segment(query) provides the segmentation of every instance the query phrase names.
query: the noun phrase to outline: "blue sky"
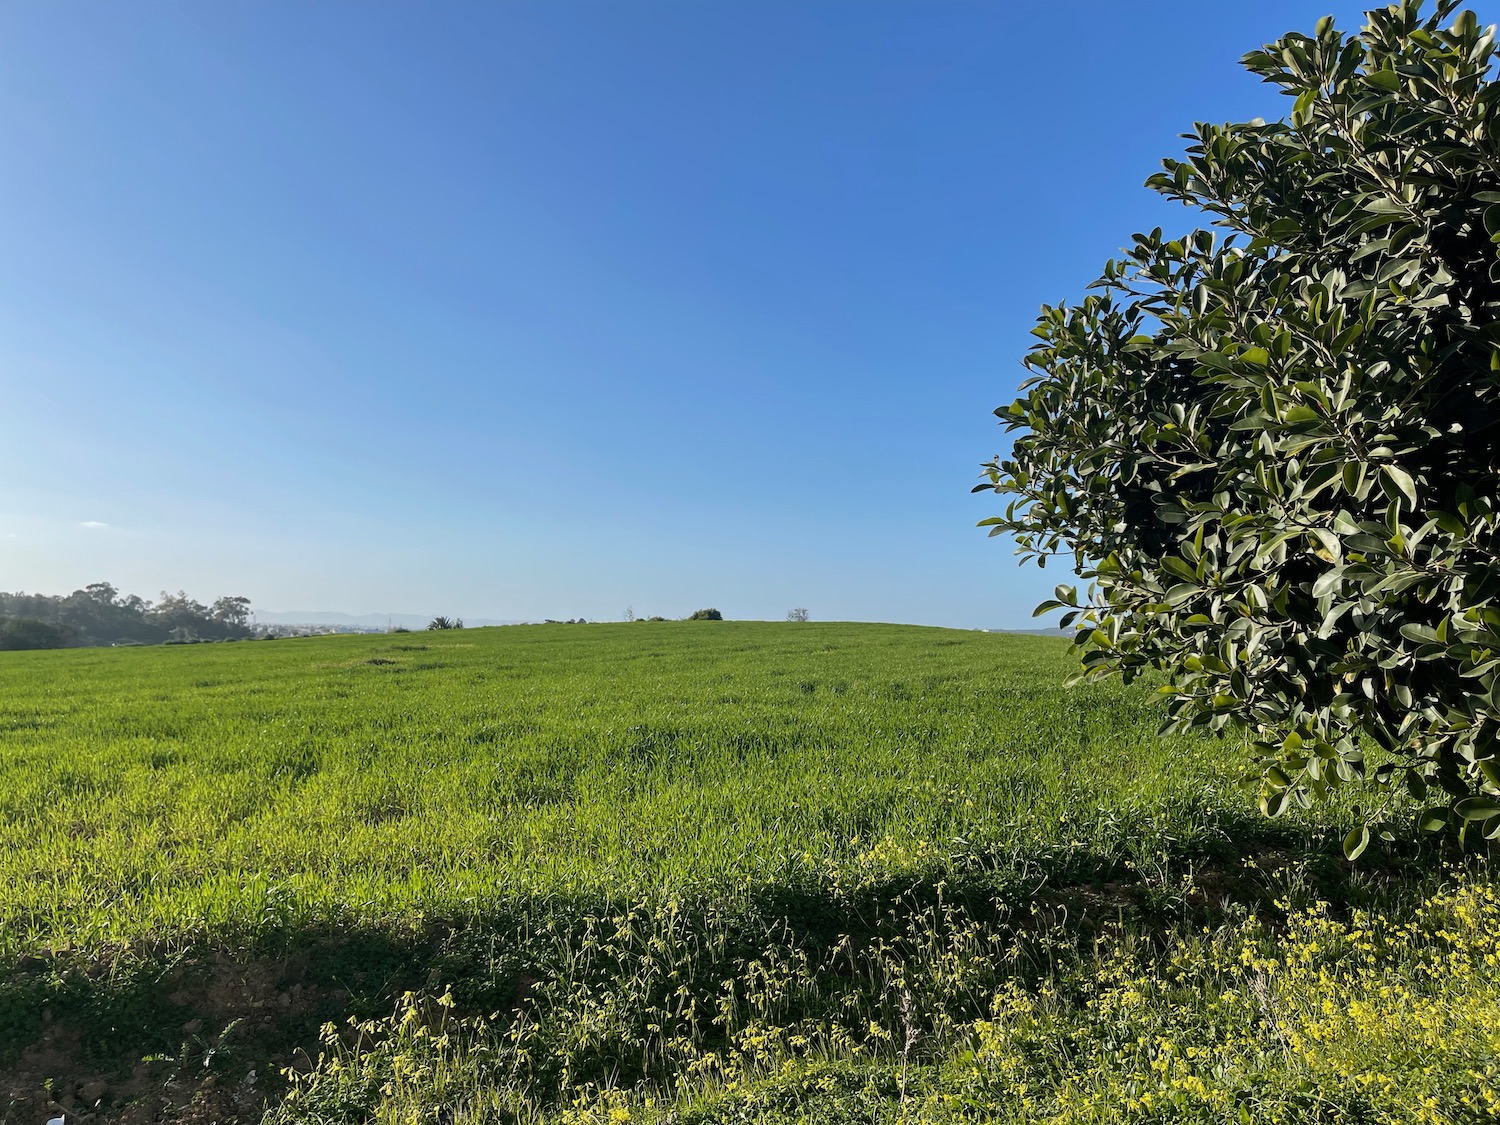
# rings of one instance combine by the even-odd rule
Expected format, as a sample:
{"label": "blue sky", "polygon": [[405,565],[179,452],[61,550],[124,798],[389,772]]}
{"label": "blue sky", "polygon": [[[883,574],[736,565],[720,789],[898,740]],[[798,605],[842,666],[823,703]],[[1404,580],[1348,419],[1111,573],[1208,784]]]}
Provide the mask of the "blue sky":
{"label": "blue sky", "polygon": [[1034,4],[948,0],[838,2],[129,3],[9,0],[0,13],[0,589],[61,593],[98,579],[138,593],[246,594],[259,609],[453,613],[494,618],[676,616],[714,605],[728,616],[879,620],[971,627],[1023,626],[1063,572],[1018,567],[1008,544],[975,530],[997,499],[968,491],[1004,439],[990,411],[1013,396],[1038,305],[1076,296],[1134,230],[1194,224],[1140,186],[1194,121],[1283,116],[1286,102],[1236,65],[1240,54],[1331,11],[1346,30],[1359,26],[1361,4],[1176,0]]}

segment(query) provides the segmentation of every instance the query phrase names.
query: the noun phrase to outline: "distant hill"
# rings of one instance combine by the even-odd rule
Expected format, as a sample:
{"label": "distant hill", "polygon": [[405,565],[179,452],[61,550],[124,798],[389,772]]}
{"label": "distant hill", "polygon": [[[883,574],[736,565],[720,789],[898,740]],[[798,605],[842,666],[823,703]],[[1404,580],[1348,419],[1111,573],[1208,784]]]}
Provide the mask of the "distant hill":
{"label": "distant hill", "polygon": [[[323,625],[365,629],[382,629],[388,627],[424,628],[437,614],[379,613],[356,615],[327,611],[299,611],[273,612],[255,611],[256,623],[278,625]],[[471,618],[464,618],[465,625],[473,627],[520,624],[520,621]]]}

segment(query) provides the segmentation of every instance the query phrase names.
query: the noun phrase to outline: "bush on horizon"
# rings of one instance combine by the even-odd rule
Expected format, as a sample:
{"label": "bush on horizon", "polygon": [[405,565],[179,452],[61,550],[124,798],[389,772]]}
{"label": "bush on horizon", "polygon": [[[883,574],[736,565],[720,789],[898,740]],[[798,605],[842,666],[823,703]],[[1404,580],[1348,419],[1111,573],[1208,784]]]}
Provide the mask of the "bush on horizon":
{"label": "bush on horizon", "polygon": [[30,618],[0,618],[0,651],[14,651],[65,648],[77,642],[76,632],[64,626],[56,625]]}

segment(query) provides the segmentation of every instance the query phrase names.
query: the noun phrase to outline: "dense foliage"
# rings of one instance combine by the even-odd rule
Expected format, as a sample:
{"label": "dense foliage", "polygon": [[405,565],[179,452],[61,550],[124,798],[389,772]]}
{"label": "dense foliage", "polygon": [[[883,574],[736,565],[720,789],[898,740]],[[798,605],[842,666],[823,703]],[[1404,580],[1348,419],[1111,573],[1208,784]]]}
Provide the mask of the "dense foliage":
{"label": "dense foliage", "polygon": [[[1078,304],[1043,308],[1020,399],[996,412],[1017,436],[1010,457],[989,463],[987,487],[1012,498],[993,530],[1013,533],[1027,557],[1069,552],[1093,594],[1075,613],[1087,674],[1166,672],[1174,725],[1245,726],[1255,737],[1263,806],[1273,814],[1361,777],[1391,798],[1404,788],[1423,802],[1419,825],[1475,824],[1500,833],[1500,540],[1497,535],[1500,475],[1500,138],[1495,36],[1448,0],[1424,17],[1418,0],[1371,12],[1363,32],[1349,38],[1324,18],[1312,37],[1292,33],[1243,59],[1246,66],[1294,100],[1289,121],[1196,126],[1185,160],[1168,159],[1149,186],[1210,216],[1210,227],[1179,238],[1142,233]],[[1078,604],[1065,585],[1041,610]],[[1353,854],[1368,844],[1369,830],[1355,829],[1346,845]]]}
{"label": "dense foliage", "polygon": [[77,633],[70,628],[26,617],[0,618],[0,651],[21,651],[69,647],[76,642]]}
{"label": "dense foliage", "polygon": [[249,637],[249,598],[225,596],[206,606],[180,591],[175,595],[164,592],[155,604],[136,595],[121,595],[113,585],[100,582],[64,596],[0,592],[0,648],[25,649],[126,644],[152,644],[175,641],[242,639]]}

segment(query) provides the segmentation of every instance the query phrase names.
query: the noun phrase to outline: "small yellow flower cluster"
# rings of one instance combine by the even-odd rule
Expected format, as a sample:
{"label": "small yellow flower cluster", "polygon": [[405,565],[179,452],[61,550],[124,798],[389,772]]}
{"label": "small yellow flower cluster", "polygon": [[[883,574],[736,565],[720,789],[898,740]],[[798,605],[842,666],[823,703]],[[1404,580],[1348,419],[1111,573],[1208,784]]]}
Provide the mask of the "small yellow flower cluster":
{"label": "small yellow flower cluster", "polygon": [[1099,962],[1084,1003],[1060,1014],[1013,985],[997,993],[991,1019],[976,1022],[970,1074],[1000,1112],[1031,1121],[1061,1124],[1130,1118],[1191,1121],[1300,1119],[1318,1112],[1378,1121],[1454,1123],[1500,1120],[1500,973],[1500,895],[1490,883],[1462,883],[1430,898],[1401,925],[1361,911],[1339,921],[1321,906],[1291,914],[1277,936],[1252,922],[1197,941],[1181,939],[1164,956],[1121,950]]}
{"label": "small yellow flower cluster", "polygon": [[291,1075],[292,1092],[274,1122],[364,1118],[373,1122],[466,1121],[557,1121],[565,1125],[650,1125],[672,1119],[799,1120],[813,1100],[856,1098],[862,1120],[1069,1125],[1112,1122],[1286,1122],[1351,1120],[1466,1125],[1500,1121],[1500,893],[1486,880],[1453,876],[1442,890],[1401,915],[1280,908],[1277,918],[1149,937],[1116,930],[1088,950],[1063,928],[1007,929],[979,923],[942,898],[876,936],[844,937],[821,951],[770,938],[752,955],[733,955],[727,934],[694,928],[677,902],[585,917],[573,931],[548,931],[556,976],[537,986],[531,1004],[501,1019],[455,1019],[452,996],[405,996],[392,1019],[325,1027],[323,1056],[310,1074]]}

